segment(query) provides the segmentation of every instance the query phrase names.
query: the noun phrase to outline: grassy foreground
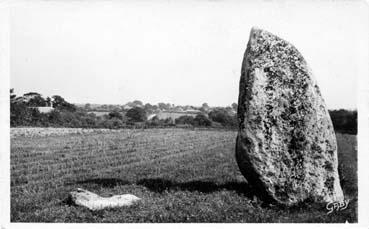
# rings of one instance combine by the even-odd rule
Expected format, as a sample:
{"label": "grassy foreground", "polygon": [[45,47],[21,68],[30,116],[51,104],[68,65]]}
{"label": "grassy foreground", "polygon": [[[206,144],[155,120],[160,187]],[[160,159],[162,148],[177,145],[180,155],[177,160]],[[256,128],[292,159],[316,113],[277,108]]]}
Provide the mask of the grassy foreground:
{"label": "grassy foreground", "polygon": [[[337,134],[341,182],[346,198],[350,200],[348,208],[328,215],[324,205],[306,203],[292,208],[284,208],[267,205],[257,199],[238,169],[234,156],[236,131],[224,131],[168,129],[150,129],[146,130],[126,130],[99,133],[91,132],[44,136],[13,136],[11,140],[11,222],[169,222],[331,222],[336,223],[357,222],[357,167],[356,136]],[[83,188],[103,196],[130,193],[142,198],[141,202],[131,207],[103,210],[94,212],[81,207],[70,205],[65,201],[68,193],[78,187]]]}

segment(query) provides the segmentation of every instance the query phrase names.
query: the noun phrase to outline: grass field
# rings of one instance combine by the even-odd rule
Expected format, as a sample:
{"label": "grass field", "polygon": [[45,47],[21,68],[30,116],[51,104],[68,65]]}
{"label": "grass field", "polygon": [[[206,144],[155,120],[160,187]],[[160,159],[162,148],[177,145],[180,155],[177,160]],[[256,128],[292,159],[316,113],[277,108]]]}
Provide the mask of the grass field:
{"label": "grass field", "polygon": [[[337,134],[339,155],[341,182],[346,198],[350,200],[348,209],[327,215],[325,205],[307,203],[291,208],[286,208],[268,205],[256,198],[239,171],[234,156],[236,131],[204,130],[160,129],[105,131],[77,131],[59,130],[51,130],[53,134],[41,136],[32,132],[38,129],[31,130],[26,134],[19,134],[23,131],[12,129],[11,143],[11,222],[18,222],[338,222],[357,222],[357,167],[356,136]],[[87,209],[69,204],[66,200],[68,193],[78,187],[83,188],[104,196],[128,193],[141,197],[142,201],[134,206],[93,212]]]}

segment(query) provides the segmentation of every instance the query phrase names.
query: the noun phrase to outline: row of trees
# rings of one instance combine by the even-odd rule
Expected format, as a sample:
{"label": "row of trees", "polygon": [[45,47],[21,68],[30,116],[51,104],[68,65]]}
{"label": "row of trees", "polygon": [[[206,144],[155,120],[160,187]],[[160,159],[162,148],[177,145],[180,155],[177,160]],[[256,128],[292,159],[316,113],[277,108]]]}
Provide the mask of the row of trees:
{"label": "row of trees", "polygon": [[197,110],[204,113],[208,113],[213,110],[220,108],[227,111],[228,113],[232,113],[237,112],[237,103],[233,103],[229,106],[223,107],[210,107],[207,103],[203,103],[202,106],[198,107],[189,105],[184,105],[184,106],[167,103],[160,102],[157,104],[144,103],[139,100],[135,100],[124,105],[114,105],[110,104],[110,105],[105,104],[101,105],[95,104],[90,104],[88,103],[83,105],[79,105],[79,109],[80,108],[88,112],[109,112],[113,110],[121,111],[125,111],[131,108],[135,107],[139,107],[144,109],[148,113],[156,113],[160,111],[179,112],[189,110]]}
{"label": "row of trees", "polygon": [[[59,95],[55,95],[50,98],[43,98],[40,94],[33,92],[28,93],[18,97],[14,94],[14,90],[10,89],[10,123],[12,127],[19,126],[36,126],[69,127],[94,128],[122,128],[135,126],[146,127],[163,127],[176,125],[181,126],[207,127],[228,128],[238,128],[237,116],[230,111],[230,108],[214,108],[210,110],[205,102],[201,108],[210,112],[205,111],[193,117],[186,115],[180,117],[174,120],[168,119],[161,120],[155,117],[151,120],[147,120],[147,108],[139,100],[132,103],[140,106],[136,106],[124,112],[118,109],[111,111],[106,115],[102,116],[98,116],[93,113],[85,111],[86,109],[78,107],[68,102]],[[335,130],[342,133],[357,134],[357,111],[342,110],[337,110],[329,111]],[[51,106],[55,109],[48,113],[42,113],[34,107],[39,107]],[[236,109],[238,104],[232,104],[232,109]],[[169,105],[163,103],[161,107]]]}
{"label": "row of trees", "polygon": [[[121,128],[132,125],[136,122],[142,122],[146,120],[146,112],[141,108],[134,108],[128,111],[124,117],[119,111],[112,111],[107,116],[99,117],[92,113],[87,112],[66,101],[65,99],[58,95],[53,96],[45,99],[39,94],[34,92],[28,93],[20,97],[15,96],[13,88],[10,91],[10,123],[12,127],[19,126],[67,127],[94,128]],[[38,109],[38,107],[44,107],[47,106],[54,108],[50,112],[46,113],[41,113]]]}
{"label": "row of trees", "polygon": [[113,111],[108,114],[108,118],[116,121],[116,123],[120,123],[120,122],[129,124],[140,123],[139,125],[143,125],[149,127],[158,127],[175,126],[175,125],[183,127],[183,126],[194,127],[209,127],[232,128],[237,128],[237,119],[236,115],[231,115],[224,109],[216,109],[210,112],[208,116],[203,113],[198,113],[195,117],[188,115],[184,115],[179,117],[174,120],[170,118],[160,119],[155,115],[151,120],[146,120],[147,115],[144,108],[139,107],[135,107],[127,111],[124,116],[117,110]]}
{"label": "row of trees", "polygon": [[[39,93],[31,92],[17,98],[12,88],[10,91],[10,123],[12,127],[19,126],[67,127],[94,128],[121,128],[137,126],[144,127],[162,127],[179,125],[181,126],[185,125],[199,127],[220,127],[233,128],[237,126],[237,120],[235,115],[230,115],[228,110],[224,108],[215,109],[207,115],[201,113],[194,117],[185,115],[173,120],[170,118],[161,120],[156,117],[147,121],[147,107],[143,106],[136,106],[124,112],[118,109],[116,109],[103,116],[98,116],[91,112],[87,112],[85,108],[76,106],[68,102],[58,94],[51,97],[43,98]],[[53,110],[47,113],[41,113],[37,107],[44,107],[46,106],[53,107]],[[135,105],[143,104],[134,100]],[[169,104],[158,104],[162,107]]]}
{"label": "row of trees", "polygon": [[[43,125],[53,120],[53,117],[62,113],[69,114],[77,111],[76,106],[64,100],[61,96],[55,95],[51,97],[43,98],[40,94],[33,92],[27,93],[20,97],[15,96],[13,88],[10,91],[10,122],[11,126],[36,126]],[[48,115],[40,113],[35,107],[44,107],[46,106],[53,107],[55,110]]]}

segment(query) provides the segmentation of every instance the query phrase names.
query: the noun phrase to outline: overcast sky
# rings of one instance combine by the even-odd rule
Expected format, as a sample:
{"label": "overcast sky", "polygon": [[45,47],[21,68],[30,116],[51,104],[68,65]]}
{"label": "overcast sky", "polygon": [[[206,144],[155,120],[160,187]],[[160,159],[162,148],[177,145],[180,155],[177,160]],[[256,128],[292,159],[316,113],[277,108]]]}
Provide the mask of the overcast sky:
{"label": "overcast sky", "polygon": [[136,99],[151,103],[166,102],[183,105],[200,105],[205,101],[211,106],[229,105],[238,100],[238,86],[242,59],[252,25],[263,28],[285,39],[295,45],[307,60],[317,80],[325,100],[329,108],[356,108],[357,68],[359,45],[359,40],[367,30],[369,24],[359,9],[360,4],[346,1],[307,1],[303,3],[276,1],[243,2],[238,1],[196,1],[33,1],[14,7],[11,13],[10,53],[11,57],[11,85],[18,96],[31,91],[40,92],[43,96],[60,95],[70,102],[77,103],[93,103],[122,104]]}

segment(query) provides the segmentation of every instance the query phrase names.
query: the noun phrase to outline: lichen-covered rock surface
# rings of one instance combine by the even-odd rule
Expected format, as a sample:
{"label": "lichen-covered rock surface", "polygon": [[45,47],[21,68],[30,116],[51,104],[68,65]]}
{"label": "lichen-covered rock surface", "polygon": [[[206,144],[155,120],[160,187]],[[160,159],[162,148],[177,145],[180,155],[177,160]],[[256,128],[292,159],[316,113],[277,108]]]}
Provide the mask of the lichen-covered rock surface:
{"label": "lichen-covered rock surface", "polygon": [[305,60],[296,48],[286,41],[264,30],[254,28],[252,29],[242,65],[239,96],[239,105],[238,109],[239,129],[236,146],[236,159],[242,173],[259,194],[269,201],[285,205],[293,205],[306,200],[318,202],[343,201],[343,193],[339,181],[336,139],[332,123],[319,89]]}

